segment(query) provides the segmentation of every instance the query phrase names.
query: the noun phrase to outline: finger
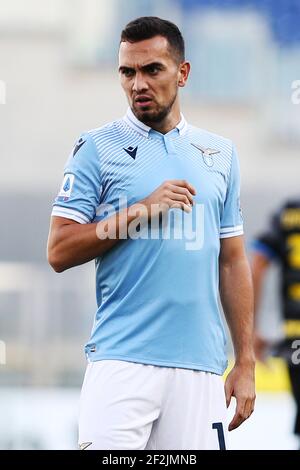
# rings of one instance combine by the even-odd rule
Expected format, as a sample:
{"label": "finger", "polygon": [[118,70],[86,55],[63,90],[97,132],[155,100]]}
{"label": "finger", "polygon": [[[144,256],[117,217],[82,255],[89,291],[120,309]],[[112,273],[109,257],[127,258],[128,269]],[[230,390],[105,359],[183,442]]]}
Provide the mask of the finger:
{"label": "finger", "polygon": [[177,202],[182,202],[188,205],[193,205],[193,200],[191,194],[189,198],[186,194],[182,193],[182,194],[171,192],[169,194],[169,198]]}
{"label": "finger", "polygon": [[255,392],[253,398],[250,398],[250,411],[253,412],[255,407],[255,403],[256,397]]}
{"label": "finger", "polygon": [[184,202],[173,202],[171,199],[170,201],[170,208],[179,208],[181,209],[185,212],[190,213],[192,210],[191,206],[187,206],[189,205],[182,203]]}
{"label": "finger", "polygon": [[245,419],[240,413],[236,413],[233,418],[228,427],[228,430],[231,431],[239,427],[245,420]]}
{"label": "finger", "polygon": [[194,186],[189,183],[189,182],[185,180],[181,180],[175,179],[176,180],[171,180],[168,182],[174,185],[182,187],[186,187],[192,194],[196,195],[196,190]]}
{"label": "finger", "polygon": [[247,418],[248,416],[246,415],[245,408],[246,401],[242,401],[241,403],[241,400],[237,399],[237,404],[235,414],[232,420],[229,425],[228,430],[231,431],[235,429],[241,425]]}
{"label": "finger", "polygon": [[245,419],[248,419],[251,414],[252,403],[251,399],[250,399],[246,400],[246,401],[244,409],[244,413]]}
{"label": "finger", "polygon": [[191,204],[194,204],[193,196],[190,191],[186,188],[180,187],[182,186],[171,185],[170,188],[172,194],[177,196],[178,194],[186,196],[189,200]]}

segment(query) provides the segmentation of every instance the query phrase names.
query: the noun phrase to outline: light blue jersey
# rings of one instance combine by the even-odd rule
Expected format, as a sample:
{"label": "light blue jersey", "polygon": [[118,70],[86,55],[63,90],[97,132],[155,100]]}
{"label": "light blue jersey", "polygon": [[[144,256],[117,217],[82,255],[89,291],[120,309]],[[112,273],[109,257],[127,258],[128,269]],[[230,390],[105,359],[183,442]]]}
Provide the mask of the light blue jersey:
{"label": "light blue jersey", "polygon": [[218,261],[221,238],[242,235],[243,229],[239,198],[240,187],[239,166],[236,151],[230,140],[189,125],[182,116],[177,127],[164,135],[154,130],[137,120],[129,108],[126,116],[97,129],[82,134],[66,164],[64,181],[54,204],[52,215],[69,218],[81,223],[96,222],[111,215],[112,211],[139,201],[145,198],[166,180],[184,179],[196,188],[195,204],[190,213],[185,213],[180,209],[169,209],[167,222],[162,220],[158,226],[142,228],[137,235],[120,241],[104,255],[96,259],[96,276],[97,310],[91,337],[85,348],[88,360],[116,359],[156,365],[194,369],[222,374],[227,366],[226,353],[226,337],[218,303],[219,268]]}

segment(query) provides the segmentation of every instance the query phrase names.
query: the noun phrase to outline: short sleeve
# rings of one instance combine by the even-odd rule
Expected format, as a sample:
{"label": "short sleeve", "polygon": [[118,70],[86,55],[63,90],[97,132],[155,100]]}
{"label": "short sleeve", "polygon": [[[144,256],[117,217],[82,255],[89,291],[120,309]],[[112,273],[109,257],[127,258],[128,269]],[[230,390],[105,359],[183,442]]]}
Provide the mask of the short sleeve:
{"label": "short sleeve", "polygon": [[232,157],[231,166],[224,207],[221,219],[220,230],[220,238],[226,238],[241,235],[243,234],[243,220],[242,213],[240,205],[240,174],[239,163],[236,150],[233,145],[232,152]]}
{"label": "short sleeve", "polygon": [[262,254],[270,260],[280,257],[281,253],[281,245],[282,247],[281,237],[280,212],[272,215],[269,225],[266,231],[262,233],[257,235],[251,244],[251,249]]}
{"label": "short sleeve", "polygon": [[64,169],[64,176],[62,184],[58,194],[53,204],[52,215],[64,217],[71,219],[83,224],[91,222],[95,217],[97,208],[100,204],[101,186],[101,180],[99,159],[96,147],[92,138],[88,133],[83,133],[77,141],[68,159]]}

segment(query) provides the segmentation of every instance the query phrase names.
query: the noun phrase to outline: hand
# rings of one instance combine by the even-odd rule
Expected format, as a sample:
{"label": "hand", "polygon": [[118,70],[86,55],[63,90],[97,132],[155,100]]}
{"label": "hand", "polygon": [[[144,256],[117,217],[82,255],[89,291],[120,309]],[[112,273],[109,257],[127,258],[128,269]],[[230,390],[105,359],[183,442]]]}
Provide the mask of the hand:
{"label": "hand", "polygon": [[196,190],[191,184],[184,180],[168,180],[164,182],[153,192],[146,198],[139,202],[148,208],[147,209],[149,219],[153,216],[158,216],[160,212],[165,212],[171,208],[179,208],[187,212],[191,212],[191,207],[194,203],[193,199],[193,195],[196,195]]}
{"label": "hand", "polygon": [[228,430],[231,431],[235,429],[243,423],[247,419],[248,419],[254,410],[254,405],[256,396],[255,393],[255,388],[254,365],[240,365],[236,364],[226,378],[225,385],[226,405],[229,406],[232,396],[236,397],[236,407],[235,414],[229,425]]}
{"label": "hand", "polygon": [[270,342],[260,335],[259,333],[255,332],[254,337],[254,347],[255,355],[256,359],[262,362],[266,362],[267,350],[270,345]]}

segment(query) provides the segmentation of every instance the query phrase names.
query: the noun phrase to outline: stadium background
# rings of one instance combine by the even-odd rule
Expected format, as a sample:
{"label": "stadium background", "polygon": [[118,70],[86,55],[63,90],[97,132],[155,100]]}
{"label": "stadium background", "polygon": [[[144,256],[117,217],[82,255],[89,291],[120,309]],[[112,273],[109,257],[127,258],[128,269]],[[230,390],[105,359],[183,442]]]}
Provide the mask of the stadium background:
{"label": "stadium background", "polygon": [[[85,366],[83,347],[91,329],[95,307],[93,263],[59,274],[52,272],[46,261],[46,245],[51,205],[61,182],[63,165],[78,135],[84,130],[96,127],[124,114],[127,104],[119,84],[116,70],[119,33],[126,22],[138,16],[156,15],[176,22],[182,30],[186,41],[187,57],[192,63],[191,80],[181,93],[183,113],[191,123],[233,139],[239,151],[242,180],[242,202],[247,242],[266,224],[266,218],[283,197],[299,194],[300,105],[292,104],[292,82],[300,78],[300,0],[52,0],[0,1],[0,109],[0,218],[0,449],[47,449],[76,448],[76,426],[78,399]],[[259,366],[257,409],[252,418],[230,436],[230,447],[237,449],[292,449],[297,445],[291,433],[294,410],[284,366],[280,360],[271,360],[267,366]],[[261,329],[268,337],[277,338],[281,334],[276,283],[278,273],[275,267],[268,276],[262,310]]]}

